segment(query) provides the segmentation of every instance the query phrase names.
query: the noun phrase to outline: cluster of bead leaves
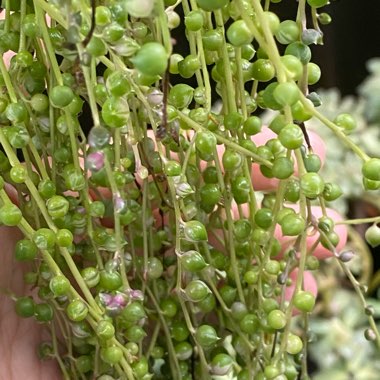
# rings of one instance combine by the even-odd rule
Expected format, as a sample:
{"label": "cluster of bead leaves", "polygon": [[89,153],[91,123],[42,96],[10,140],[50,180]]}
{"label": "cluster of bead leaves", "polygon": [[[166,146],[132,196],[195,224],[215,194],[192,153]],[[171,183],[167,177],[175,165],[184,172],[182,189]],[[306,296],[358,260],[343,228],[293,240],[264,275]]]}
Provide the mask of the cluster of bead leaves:
{"label": "cluster of bead leaves", "polygon": [[[65,378],[130,379],[294,379],[307,377],[308,320],[318,294],[313,274],[322,258],[335,257],[350,280],[369,316],[366,337],[380,346],[380,338],[370,306],[366,305],[363,288],[345,265],[354,254],[342,251],[346,237],[345,225],[327,203],[342,195],[338,184],[326,183],[320,174],[324,142],[308,133],[307,122],[312,118],[318,119],[362,159],[363,186],[370,191],[380,189],[380,159],[368,157],[347,135],[355,128],[355,120],[348,114],[340,114],[333,122],[317,111],[321,99],[308,89],[321,77],[320,68],[312,62],[311,45],[322,43],[321,25],[331,22],[329,15],[321,10],[329,0],[299,0],[296,20],[283,20],[276,12],[276,0],[107,0],[99,2],[56,0],[6,0],[0,40],[1,53],[0,142],[5,153],[0,153],[1,187],[0,221],[7,226],[17,226],[25,236],[15,245],[15,259],[30,262],[30,271],[25,276],[26,283],[38,288],[38,297],[15,295],[16,312],[23,317],[33,317],[50,328],[52,343],[41,346],[41,356],[55,358]],[[184,56],[177,53],[171,33],[181,22],[185,25],[189,52]],[[365,234],[370,245],[380,244],[380,230],[375,223]],[[276,112],[267,129],[261,126],[260,109],[270,109]],[[81,119],[82,109],[89,109],[92,116]],[[15,52],[8,65],[3,57]]]}

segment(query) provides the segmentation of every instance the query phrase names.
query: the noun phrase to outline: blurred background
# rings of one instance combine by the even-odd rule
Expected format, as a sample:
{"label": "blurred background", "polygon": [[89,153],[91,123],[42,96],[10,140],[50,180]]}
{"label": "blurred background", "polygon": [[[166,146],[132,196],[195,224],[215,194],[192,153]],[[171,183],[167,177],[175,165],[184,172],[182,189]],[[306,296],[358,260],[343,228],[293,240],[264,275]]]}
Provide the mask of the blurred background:
{"label": "blurred background", "polygon": [[[371,57],[380,57],[380,2],[371,0],[332,0],[330,5],[322,9],[330,14],[333,20],[331,24],[323,27],[325,45],[313,47],[314,61],[321,66],[323,75],[319,84],[322,88],[338,87],[343,95],[356,93],[356,88],[368,74],[366,63]],[[285,19],[295,15],[297,5],[296,1],[283,0],[282,3],[272,5],[279,8]]]}

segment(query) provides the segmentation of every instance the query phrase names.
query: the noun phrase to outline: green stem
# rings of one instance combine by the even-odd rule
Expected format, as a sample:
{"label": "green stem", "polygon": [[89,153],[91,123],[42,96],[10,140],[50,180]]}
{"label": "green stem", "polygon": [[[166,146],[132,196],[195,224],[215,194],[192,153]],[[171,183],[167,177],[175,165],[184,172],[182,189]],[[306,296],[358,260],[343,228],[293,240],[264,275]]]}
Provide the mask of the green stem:
{"label": "green stem", "polygon": [[[321,36],[323,36],[323,34],[319,26],[318,19],[318,13],[316,8],[314,7],[311,8],[312,24],[314,29],[321,33]],[[322,44],[324,43],[320,41],[319,43]]]}
{"label": "green stem", "polygon": [[311,112],[310,113],[328,127],[333,133],[355,153],[364,161],[369,160],[369,156],[348,137],[340,128],[326,117],[316,110],[309,102],[305,97],[301,97],[301,101],[303,104],[307,112]]}
{"label": "green stem", "polygon": [[[301,35],[306,28],[307,28],[306,9],[306,0],[299,0],[297,14],[297,21],[299,25]],[[301,77],[298,83],[298,85],[304,95],[308,93],[308,83],[307,79],[308,77],[308,73],[307,64],[303,64],[303,72]]]}
{"label": "green stem", "polygon": [[245,304],[245,299],[243,290],[242,285],[240,279],[239,269],[236,255],[235,246],[235,241],[233,235],[233,220],[231,210],[232,210],[231,197],[230,193],[226,191],[224,193],[225,209],[228,231],[229,251],[232,269],[240,301]]}
{"label": "green stem", "polygon": [[[306,264],[307,254],[306,235],[305,231],[301,237],[300,248],[300,256],[298,269],[299,269],[296,282],[296,288],[294,294],[295,294],[301,289],[303,281],[303,276]],[[300,149],[297,149],[295,152],[297,163],[299,175],[301,178],[306,172],[306,171]],[[300,214],[306,221],[308,216],[307,213],[308,206],[307,203],[308,202],[304,194],[301,191],[300,198]]]}
{"label": "green stem", "polygon": [[58,8],[51,4],[46,2],[43,0],[34,0],[35,6],[36,8],[40,7],[47,13],[49,17],[53,19],[63,26],[63,28],[67,30],[68,28],[68,24],[67,22],[62,15],[64,14],[60,12]]}
{"label": "green stem", "polygon": [[156,309],[166,338],[166,342],[170,359],[174,364],[174,366],[170,366],[173,378],[174,379],[178,379],[181,372],[172,339],[169,328],[163,315],[161,311],[158,303],[155,296],[149,287],[147,287],[147,292],[152,301],[154,306]]}
{"label": "green stem", "polygon": [[302,354],[303,352],[302,359],[301,367],[302,369],[302,373],[303,377],[300,378],[307,378],[308,376],[308,338],[309,320],[309,316],[306,312],[303,317],[304,324],[303,329],[303,347]]}
{"label": "green stem", "polygon": [[246,103],[245,100],[245,89],[244,85],[242,67],[241,48],[239,47],[240,48],[235,48],[235,56],[237,68],[237,79],[239,92],[240,108],[241,108],[244,120],[246,120],[248,116]]}
{"label": "green stem", "polygon": [[[26,0],[21,0],[20,5],[20,25],[23,25],[25,14],[26,16]],[[21,51],[25,49],[25,45],[26,37],[23,28],[20,28],[20,34],[19,51]]]}
{"label": "green stem", "polygon": [[[54,126],[50,129],[50,141],[52,149],[54,152],[57,145],[55,122],[55,111],[51,104],[49,110],[49,119],[50,125]],[[55,155],[53,154],[51,157],[51,178],[54,183],[56,182],[57,174],[57,168]]]}
{"label": "green stem", "polygon": [[79,160],[78,152],[79,152],[76,135],[75,134],[75,129],[71,115],[67,112],[65,112],[65,118],[67,123],[69,135],[71,152],[74,166],[77,172],[77,173],[81,173],[82,171]]}
{"label": "green stem", "polygon": [[[206,99],[206,103],[205,108],[209,113],[212,105],[212,94],[210,82],[209,72],[208,70],[205,56],[201,31],[196,32],[196,33],[196,42],[198,51],[198,55],[200,55],[201,67],[203,78],[203,83],[205,91]],[[194,0],[190,0],[191,5],[194,10],[198,9],[196,2]]]}
{"label": "green stem", "polygon": [[11,5],[11,0],[5,0],[5,21],[4,30],[7,34],[9,32],[10,28],[10,23]]}
{"label": "green stem", "polygon": [[[367,303],[359,284],[350,270],[346,265],[339,260],[338,261],[340,266],[350,281],[354,289],[358,296],[364,310],[367,306]],[[374,333],[376,337],[376,344],[378,349],[380,349],[380,334],[375,321],[372,315],[368,315],[368,318],[370,326]]]}
{"label": "green stem", "polygon": [[[195,332],[191,319],[184,300],[182,295],[183,289],[182,291],[181,280],[182,275],[181,268],[181,263],[179,257],[181,253],[180,240],[181,228],[180,224],[182,220],[180,211],[176,196],[174,184],[172,179],[168,177],[168,183],[170,191],[172,196],[175,213],[176,221],[176,249],[175,249],[177,256],[177,278],[176,289],[183,314],[186,324],[191,334],[194,336]],[[197,347],[200,358],[202,368],[208,373],[208,368],[207,361],[204,354],[202,347],[196,342]],[[209,378],[208,374],[205,380]]]}
{"label": "green stem", "polygon": [[[194,56],[200,55],[204,55],[203,51],[199,49],[199,45],[198,48],[198,53],[197,55],[196,33],[192,32],[188,32],[188,37],[190,53]],[[198,86],[202,87],[203,89],[203,82],[201,72],[199,68],[195,73],[196,79]],[[182,3],[184,13],[185,18],[190,11],[190,9],[189,4],[187,0],[183,0]]]}
{"label": "green stem", "polygon": [[[94,78],[91,78],[90,68],[88,66],[82,65],[81,66],[84,75],[87,91],[89,103],[91,111],[92,118],[94,123],[94,127],[99,127],[100,125],[100,121],[98,109],[94,91],[94,88],[96,84]],[[81,44],[77,44],[77,48],[80,56],[82,57],[83,55],[83,48]],[[92,65],[96,64],[92,58],[91,65]]]}
{"label": "green stem", "polygon": [[[364,310],[368,306],[361,287],[359,283],[356,279],[347,265],[340,260],[334,246],[328,239],[324,231],[320,230],[319,232],[326,240],[328,244],[330,249],[334,254],[334,256],[342,270],[350,281],[353,287],[359,298],[359,300]],[[380,349],[380,334],[373,316],[368,314],[368,319],[370,326],[374,333],[377,347]]]}
{"label": "green stem", "polygon": [[[152,351],[156,344],[158,336],[160,332],[161,326],[160,322],[157,321],[154,328],[153,333],[152,331],[149,335],[149,345],[146,351],[145,357],[146,356],[148,360],[149,359],[151,355]],[[161,314],[160,310],[158,310],[158,314]]]}
{"label": "green stem", "polygon": [[114,133],[113,139],[114,157],[115,162],[114,165],[116,170],[120,170],[121,168],[121,161],[120,163],[121,155],[121,149],[120,151],[121,143],[121,132],[119,128],[115,128]]}
{"label": "green stem", "polygon": [[135,377],[133,373],[132,369],[128,363],[125,358],[122,358],[122,359],[120,363],[122,364],[120,364],[123,370],[122,377],[127,376],[125,377],[129,380],[135,380]]}
{"label": "green stem", "polygon": [[[143,270],[144,284],[146,283],[148,271],[148,241],[147,228],[143,228],[143,232],[142,230],[143,236]],[[145,226],[147,225],[147,204],[149,192],[148,183],[149,182],[145,179],[143,182],[142,195],[143,199],[142,206],[142,225]]]}
{"label": "green stem", "polygon": [[[157,124],[153,115],[151,107],[148,102],[145,96],[138,85],[134,81],[131,75],[131,71],[127,69],[121,58],[111,52],[110,52],[113,62],[111,62],[107,57],[101,57],[100,60],[105,65],[113,70],[117,67],[121,69],[125,74],[133,89],[137,97],[141,102],[145,109],[148,115],[149,121],[155,134],[157,130]],[[164,157],[163,151],[161,143],[157,142],[157,148],[161,156]]]}
{"label": "green stem", "polygon": [[[117,252],[120,257],[120,269],[123,285],[126,290],[130,288],[126,273],[125,263],[122,245],[122,233],[120,221],[120,216],[118,212],[114,212],[114,224],[116,245],[117,247]],[[114,178],[112,169],[107,157],[105,157],[105,168],[110,185],[113,196],[116,196],[119,192]]]}
{"label": "green stem", "polygon": [[305,28],[306,30],[306,14],[305,10],[306,4],[306,0],[299,0],[298,4],[297,15],[297,21],[299,24],[300,29],[301,33]]}
{"label": "green stem", "polygon": [[244,20],[258,42],[261,47],[267,52],[268,56],[275,67],[279,84],[280,82],[286,82],[286,72],[282,64],[280,59],[280,55],[278,51],[276,43],[270,29],[267,18],[265,16],[264,11],[259,0],[252,0],[252,5],[254,10],[256,14],[257,19],[261,26],[263,31],[264,37],[263,36],[244,8],[243,0],[238,0],[238,5],[242,15],[243,20]]}
{"label": "green stem", "polygon": [[3,77],[7,91],[11,101],[14,103],[17,103],[17,97],[12,84],[9,73],[4,61],[3,54],[0,54],[0,71]]}
{"label": "green stem", "polygon": [[[282,334],[280,348],[276,354],[274,360],[276,364],[282,357],[286,349],[287,339],[290,332],[292,315],[293,311],[293,304],[295,295],[301,290],[303,283],[304,272],[306,264],[307,254],[307,240],[306,231],[304,231],[300,238],[300,256],[297,276],[295,288],[293,295],[286,310],[286,317],[287,323]],[[298,166],[299,174],[301,177],[305,172],[301,151],[298,148],[295,152]],[[302,217],[306,220],[307,204],[305,196],[301,192],[300,199],[300,213]]]}
{"label": "green stem", "polygon": [[100,309],[98,305],[95,301],[89,289],[83,279],[75,263],[70,254],[66,248],[61,247],[60,252],[67,264],[76,282],[81,290],[87,301],[90,306],[90,312],[96,319],[100,319],[100,316],[97,314],[102,314],[102,310]]}
{"label": "green stem", "polygon": [[56,81],[57,81],[58,85],[63,85],[62,75],[57,62],[54,48],[50,39],[49,33],[46,25],[46,21],[43,13],[41,9],[37,3],[41,3],[41,0],[34,0],[35,8],[36,20],[41,30],[46,52],[49,58],[49,62],[54,73]]}
{"label": "green stem", "polygon": [[[220,50],[220,54],[223,61],[224,75],[225,86],[227,91],[227,104],[223,106],[228,106],[228,112],[235,112],[237,108],[235,98],[235,89],[233,79],[227,47],[225,39],[223,39],[223,44]],[[214,12],[217,25],[220,28],[224,35],[225,33],[223,16],[222,11],[218,10]]]}
{"label": "green stem", "polygon": [[195,143],[197,133],[194,133],[194,134],[187,149],[185,156],[183,160],[181,172],[181,176],[184,177],[186,174],[186,172],[190,158],[193,152],[193,148]]}
{"label": "green stem", "polygon": [[162,35],[163,43],[169,56],[170,56],[172,52],[172,48],[170,32],[168,26],[167,20],[167,16],[165,12],[165,7],[164,0],[159,0],[158,3],[159,12],[158,15],[158,22],[159,22]]}
{"label": "green stem", "polygon": [[337,225],[357,225],[369,223],[379,223],[380,221],[380,216],[376,216],[378,217],[363,218],[346,220],[338,221],[334,223]]}
{"label": "green stem", "polygon": [[57,343],[57,339],[55,329],[54,323],[52,323],[50,324],[51,328],[52,338],[52,343],[54,354],[54,356],[58,363],[63,375],[64,379],[69,380],[71,379],[61,358],[59,352]]}
{"label": "green stem", "polygon": [[49,179],[49,176],[47,172],[44,164],[41,159],[41,157],[31,139],[28,145],[28,146],[31,152],[36,163],[42,179]]}

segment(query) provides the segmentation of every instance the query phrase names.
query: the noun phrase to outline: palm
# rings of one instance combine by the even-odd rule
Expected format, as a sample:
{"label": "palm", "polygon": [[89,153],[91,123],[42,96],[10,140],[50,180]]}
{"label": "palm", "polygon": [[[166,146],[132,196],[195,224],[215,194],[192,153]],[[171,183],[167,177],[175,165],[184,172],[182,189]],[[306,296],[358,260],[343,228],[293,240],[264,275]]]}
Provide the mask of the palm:
{"label": "palm", "polygon": [[[59,372],[54,361],[41,362],[36,355],[38,343],[44,339],[44,334],[43,327],[38,325],[33,318],[27,319],[22,319],[17,316],[14,311],[14,302],[6,295],[1,290],[0,295],[0,356],[1,360],[0,371],[0,380],[10,380],[22,378],[27,378],[28,380],[59,379]],[[9,290],[17,295],[23,295],[25,292],[23,278],[24,267],[13,260],[13,251],[15,242],[20,238],[20,233],[16,228],[0,227],[1,260],[0,273],[0,289]]]}

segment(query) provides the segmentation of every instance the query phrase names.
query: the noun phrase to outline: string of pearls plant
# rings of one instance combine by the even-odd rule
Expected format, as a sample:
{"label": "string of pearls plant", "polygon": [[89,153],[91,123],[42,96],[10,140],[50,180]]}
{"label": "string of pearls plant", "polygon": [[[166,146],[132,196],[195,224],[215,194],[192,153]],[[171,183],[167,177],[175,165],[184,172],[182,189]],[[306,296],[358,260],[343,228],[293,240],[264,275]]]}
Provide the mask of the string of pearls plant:
{"label": "string of pearls plant", "polygon": [[[17,315],[44,323],[51,333],[51,344],[44,344],[41,353],[57,361],[64,379],[239,379],[308,379],[307,345],[310,337],[309,318],[318,296],[315,276],[320,260],[330,257],[338,261],[355,289],[368,319],[367,338],[380,348],[380,336],[373,317],[373,309],[366,302],[364,284],[359,284],[346,265],[355,253],[343,250],[347,239],[347,223],[362,223],[366,220],[346,221],[327,204],[343,194],[338,183],[326,183],[319,173],[326,149],[321,138],[308,130],[308,119],[317,118],[362,160],[363,187],[368,190],[380,189],[380,159],[368,157],[350,138],[356,123],[350,114],[341,114],[333,121],[318,112],[320,97],[308,87],[317,83],[322,71],[312,60],[311,45],[323,43],[321,27],[332,20],[324,10],[329,0],[299,0],[296,18],[284,20],[275,10],[280,0],[73,0],[6,0],[0,38],[0,122],[1,224],[18,227],[25,236],[15,245],[15,258],[30,264],[24,280],[38,295],[13,295]],[[179,55],[170,33],[182,23],[186,26],[187,56]],[[380,245],[379,216],[365,234],[369,244]],[[262,126],[259,112],[266,108],[276,112],[268,126]]]}

